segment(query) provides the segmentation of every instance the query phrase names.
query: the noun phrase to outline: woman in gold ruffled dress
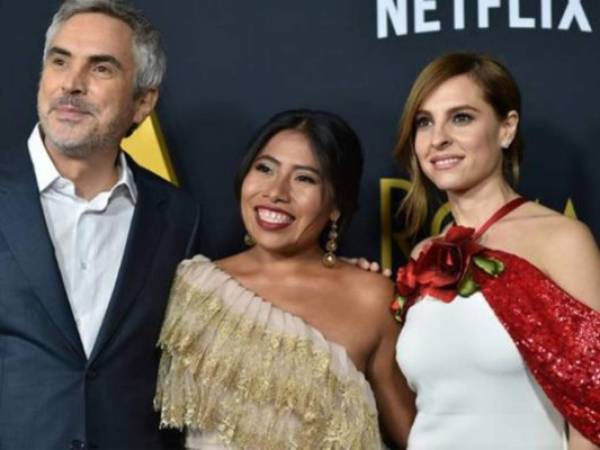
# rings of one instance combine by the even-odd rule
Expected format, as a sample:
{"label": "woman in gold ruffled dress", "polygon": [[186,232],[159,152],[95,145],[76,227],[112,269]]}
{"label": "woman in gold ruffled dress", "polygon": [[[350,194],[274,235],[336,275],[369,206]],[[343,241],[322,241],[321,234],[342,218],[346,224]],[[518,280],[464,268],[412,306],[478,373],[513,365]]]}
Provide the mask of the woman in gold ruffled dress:
{"label": "woman in gold ruffled dress", "polygon": [[326,112],[299,110],[277,114],[258,132],[242,164],[236,184],[244,224],[254,243],[248,250],[213,263],[201,255],[180,263],[159,344],[163,352],[156,401],[164,427],[186,428],[186,446],[191,449],[353,449],[362,450],[383,448],[379,422],[387,441],[403,447],[414,415],[412,396],[394,362],[394,347],[398,329],[386,308],[394,294],[390,280],[336,259],[337,238],[356,209],[362,165],[360,142],[349,126],[337,116]]}

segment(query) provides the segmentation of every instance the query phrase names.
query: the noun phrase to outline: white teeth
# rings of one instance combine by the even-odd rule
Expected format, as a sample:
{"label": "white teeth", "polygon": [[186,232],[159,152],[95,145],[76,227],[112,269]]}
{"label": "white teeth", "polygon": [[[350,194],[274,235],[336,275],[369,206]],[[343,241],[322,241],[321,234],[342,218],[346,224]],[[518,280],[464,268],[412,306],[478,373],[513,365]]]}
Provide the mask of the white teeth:
{"label": "white teeth", "polygon": [[450,157],[446,158],[437,160],[433,163],[436,168],[448,168],[453,166],[458,163],[461,159],[457,157]]}
{"label": "white teeth", "polygon": [[290,223],[294,220],[289,215],[281,213],[266,209],[259,209],[258,214],[261,220],[272,223],[281,224]]}

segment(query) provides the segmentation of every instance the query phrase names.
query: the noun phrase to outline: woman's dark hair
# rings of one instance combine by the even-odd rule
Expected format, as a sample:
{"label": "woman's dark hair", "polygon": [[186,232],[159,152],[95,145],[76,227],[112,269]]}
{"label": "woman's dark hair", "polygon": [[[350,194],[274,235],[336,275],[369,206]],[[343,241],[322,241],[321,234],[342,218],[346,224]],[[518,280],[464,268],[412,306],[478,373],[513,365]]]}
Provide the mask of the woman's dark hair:
{"label": "woman's dark hair", "polygon": [[351,127],[340,117],[332,113],[318,110],[299,109],[280,112],[274,116],[263,126],[259,130],[250,143],[235,178],[235,192],[239,201],[241,194],[241,188],[244,179],[250,170],[257,155],[277,133],[286,130],[293,130],[301,133],[306,137],[322,171],[323,179],[332,196],[333,203],[340,213],[338,223],[340,230],[344,229],[353,214],[358,208],[358,197],[363,164],[362,150],[360,140]]}

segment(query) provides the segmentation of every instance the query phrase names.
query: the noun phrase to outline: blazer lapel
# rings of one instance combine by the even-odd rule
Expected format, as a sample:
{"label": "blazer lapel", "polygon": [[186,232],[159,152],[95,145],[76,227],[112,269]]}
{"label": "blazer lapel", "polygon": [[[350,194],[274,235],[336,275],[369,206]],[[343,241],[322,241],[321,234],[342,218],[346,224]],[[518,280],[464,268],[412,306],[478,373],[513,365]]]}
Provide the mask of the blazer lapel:
{"label": "blazer lapel", "polygon": [[[107,311],[90,357],[90,362],[94,360],[120,325],[127,312],[135,301],[149,274],[162,233],[165,225],[164,206],[165,199],[161,192],[151,186],[142,175],[135,178],[138,191],[138,198],[116,284],[111,297]],[[128,163],[133,164],[129,158]]]}
{"label": "blazer lapel", "polygon": [[0,158],[0,232],[4,234],[7,243],[12,253],[31,285],[35,293],[59,332],[65,339],[69,347],[81,356],[85,357],[77,328],[64,287],[62,279],[48,231],[42,209],[32,164],[29,159],[26,146],[3,152]]}

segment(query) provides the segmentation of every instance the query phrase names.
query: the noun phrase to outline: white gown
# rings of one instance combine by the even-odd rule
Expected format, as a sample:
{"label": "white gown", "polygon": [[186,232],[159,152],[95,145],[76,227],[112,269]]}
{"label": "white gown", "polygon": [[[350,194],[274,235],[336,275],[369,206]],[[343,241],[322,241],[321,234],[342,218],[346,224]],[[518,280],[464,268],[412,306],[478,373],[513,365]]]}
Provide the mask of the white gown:
{"label": "white gown", "polygon": [[410,308],[396,347],[397,361],[411,388],[416,394],[417,415],[409,436],[409,450],[475,450],[513,449],[532,450],[566,450],[565,422],[532,377],[512,340],[479,291],[467,298],[459,297],[449,303],[427,296]]}

